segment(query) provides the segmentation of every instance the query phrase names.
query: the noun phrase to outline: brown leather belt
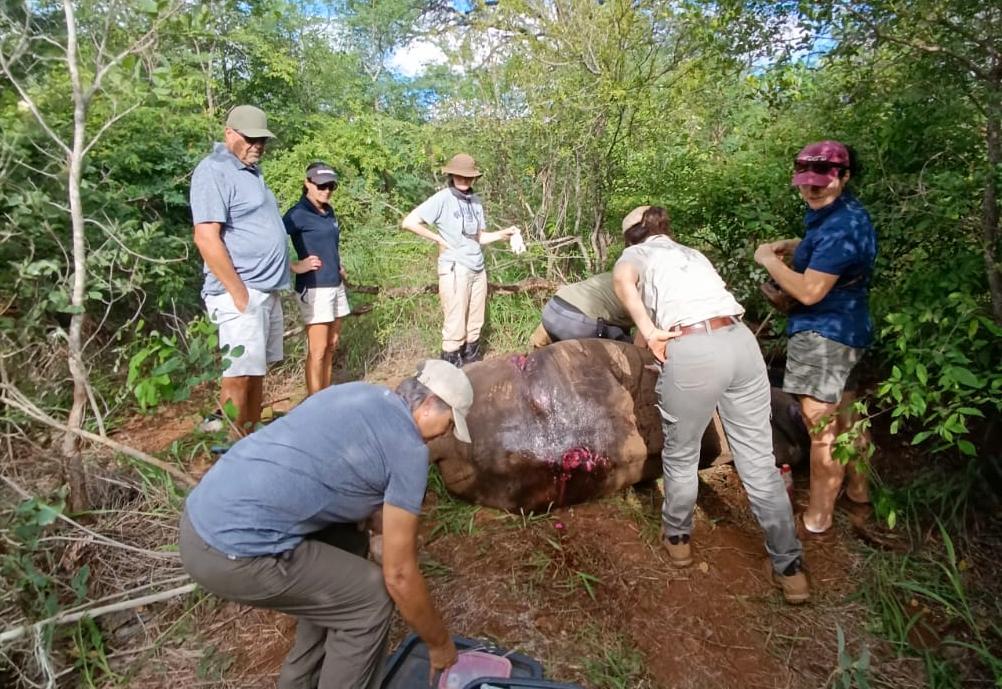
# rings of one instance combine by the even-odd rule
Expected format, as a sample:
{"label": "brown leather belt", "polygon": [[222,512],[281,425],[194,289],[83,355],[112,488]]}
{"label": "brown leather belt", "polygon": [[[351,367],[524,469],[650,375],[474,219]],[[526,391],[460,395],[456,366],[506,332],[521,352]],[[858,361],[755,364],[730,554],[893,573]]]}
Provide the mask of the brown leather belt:
{"label": "brown leather belt", "polygon": [[737,324],[740,322],[739,318],[730,314],[729,316],[721,316],[708,319],[689,325],[673,328],[672,331],[681,331],[680,337],[691,334],[706,334],[711,332],[712,330]]}

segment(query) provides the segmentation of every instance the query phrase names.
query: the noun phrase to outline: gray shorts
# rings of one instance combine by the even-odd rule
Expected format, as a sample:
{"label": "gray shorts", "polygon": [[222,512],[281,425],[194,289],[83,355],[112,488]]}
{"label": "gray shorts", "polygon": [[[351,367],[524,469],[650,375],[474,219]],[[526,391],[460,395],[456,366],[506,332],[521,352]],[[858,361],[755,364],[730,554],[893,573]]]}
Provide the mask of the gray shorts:
{"label": "gray shorts", "polygon": [[800,331],[789,338],[787,349],[787,357],[783,388],[785,392],[796,395],[806,395],[823,402],[834,404],[840,401],[851,372],[860,359],[865,350],[849,346],[824,337],[816,331]]}
{"label": "gray shorts", "polygon": [[225,366],[222,377],[265,376],[268,365],[283,360],[283,310],[278,292],[265,292],[248,288],[248,303],[243,313],[237,310],[228,291],[218,295],[207,295],[204,299],[210,321],[217,325],[219,345],[227,348],[223,358]]}

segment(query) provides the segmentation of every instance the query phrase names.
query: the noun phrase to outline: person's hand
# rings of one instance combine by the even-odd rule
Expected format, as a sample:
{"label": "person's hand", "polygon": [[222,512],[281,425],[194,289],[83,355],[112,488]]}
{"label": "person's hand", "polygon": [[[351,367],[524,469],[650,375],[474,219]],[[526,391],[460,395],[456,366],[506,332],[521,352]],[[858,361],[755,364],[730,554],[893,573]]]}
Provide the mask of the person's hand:
{"label": "person's hand", "polygon": [[242,282],[237,292],[231,295],[235,307],[241,314],[245,313],[249,302],[249,293],[245,285]]}
{"label": "person's hand", "polygon": [[793,253],[801,241],[800,239],[786,239],[784,240],[779,240],[770,244],[775,254],[783,256]]}
{"label": "person's hand", "polygon": [[770,261],[771,261],[780,257],[774,247],[774,243],[767,243],[759,246],[754,253],[754,259],[757,264],[764,266]]}
{"label": "person's hand", "polygon": [[346,271],[343,267],[343,266],[339,268],[339,272],[340,276],[343,281],[347,281],[348,277],[348,275]]}
{"label": "person's hand", "polygon": [[648,334],[645,339],[648,348],[659,362],[664,363],[667,358],[667,344],[669,340],[679,337],[682,333],[680,330],[667,331],[656,328]]}
{"label": "person's hand", "polygon": [[509,238],[520,231],[520,227],[513,225],[503,229],[498,230],[498,234],[505,239]]}
{"label": "person's hand", "polygon": [[291,267],[294,273],[301,274],[318,270],[322,267],[322,260],[316,256],[310,255],[300,261],[294,262],[292,263]]}
{"label": "person's hand", "polygon": [[376,534],[381,534],[383,530],[383,515],[382,508],[380,507],[364,521],[364,527]]}
{"label": "person's hand", "polygon": [[430,668],[429,685],[433,683],[436,673],[444,671],[455,664],[458,659],[458,654],[452,639],[447,637],[444,644],[428,647]]}

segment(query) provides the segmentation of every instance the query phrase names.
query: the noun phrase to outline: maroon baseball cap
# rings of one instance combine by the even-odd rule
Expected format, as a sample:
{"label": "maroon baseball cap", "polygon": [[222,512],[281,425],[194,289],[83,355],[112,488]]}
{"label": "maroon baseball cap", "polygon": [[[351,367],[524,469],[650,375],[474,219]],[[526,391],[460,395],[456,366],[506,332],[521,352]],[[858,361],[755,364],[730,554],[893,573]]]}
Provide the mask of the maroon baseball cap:
{"label": "maroon baseball cap", "polygon": [[797,186],[806,185],[824,187],[829,185],[839,174],[842,169],[848,169],[850,164],[850,156],[845,144],[830,139],[806,145],[796,156],[794,165],[795,171],[792,181],[792,185]]}

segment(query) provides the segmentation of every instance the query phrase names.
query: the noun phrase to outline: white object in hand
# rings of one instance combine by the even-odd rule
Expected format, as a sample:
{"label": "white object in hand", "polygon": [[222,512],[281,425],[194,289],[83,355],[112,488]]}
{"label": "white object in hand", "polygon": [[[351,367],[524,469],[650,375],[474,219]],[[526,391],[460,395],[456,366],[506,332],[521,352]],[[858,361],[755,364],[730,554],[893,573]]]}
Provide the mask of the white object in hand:
{"label": "white object in hand", "polygon": [[510,236],[510,248],[514,254],[519,255],[526,251],[526,246],[521,234],[520,229]]}

